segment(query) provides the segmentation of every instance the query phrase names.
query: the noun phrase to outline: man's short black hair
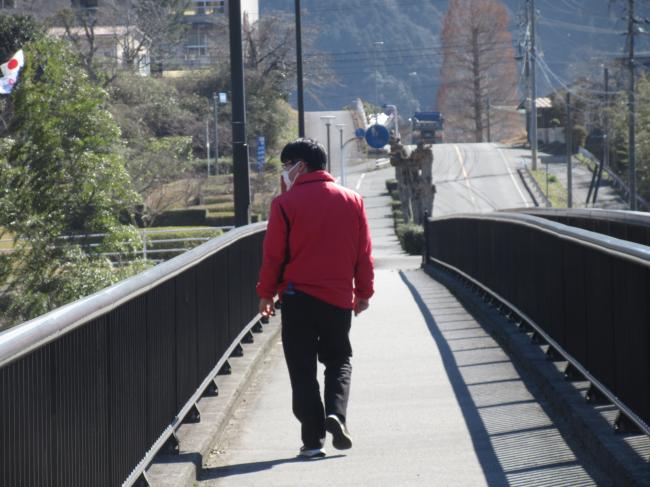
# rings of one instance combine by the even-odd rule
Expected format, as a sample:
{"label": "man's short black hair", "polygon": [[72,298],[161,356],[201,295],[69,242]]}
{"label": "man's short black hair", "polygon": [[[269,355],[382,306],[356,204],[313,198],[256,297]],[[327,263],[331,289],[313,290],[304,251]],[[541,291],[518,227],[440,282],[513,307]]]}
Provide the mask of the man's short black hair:
{"label": "man's short black hair", "polygon": [[315,140],[308,138],[300,138],[287,144],[283,149],[280,157],[283,164],[300,160],[304,161],[310,171],[324,170],[327,164],[327,155],[324,146]]}

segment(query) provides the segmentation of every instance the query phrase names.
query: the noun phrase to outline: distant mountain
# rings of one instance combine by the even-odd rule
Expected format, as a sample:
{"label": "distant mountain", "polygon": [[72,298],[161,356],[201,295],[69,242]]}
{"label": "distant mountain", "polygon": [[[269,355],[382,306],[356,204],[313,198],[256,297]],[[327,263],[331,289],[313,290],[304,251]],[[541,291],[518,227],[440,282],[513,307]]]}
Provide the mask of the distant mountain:
{"label": "distant mountain", "polygon": [[[321,0],[302,0],[302,24],[319,32],[313,48],[330,54],[331,66],[340,80],[337,84],[306,96],[306,109],[337,109],[350,103],[353,98],[360,96],[366,100],[397,104],[403,112],[409,113],[415,108],[429,109],[434,107],[438,84],[441,55],[439,35],[448,0],[336,0],[325,2]],[[625,45],[625,3],[621,0],[536,0],[538,15],[538,44],[542,58],[539,76],[540,95],[561,86],[575,76],[589,74],[597,76],[605,59],[621,56]],[[502,0],[511,13],[511,29],[515,47],[523,32],[519,22],[525,0]],[[260,2],[261,14],[278,10],[293,14],[294,2],[286,0],[268,0]],[[640,35],[637,40],[639,51],[650,51],[650,36]],[[650,16],[650,5],[639,6],[639,17]],[[375,98],[375,82],[378,94]]]}

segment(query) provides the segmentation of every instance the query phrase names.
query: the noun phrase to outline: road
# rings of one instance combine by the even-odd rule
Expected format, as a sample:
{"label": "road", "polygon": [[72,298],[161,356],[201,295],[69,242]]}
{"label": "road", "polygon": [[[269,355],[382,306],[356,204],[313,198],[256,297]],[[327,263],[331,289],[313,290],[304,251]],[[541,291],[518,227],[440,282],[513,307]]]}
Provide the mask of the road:
{"label": "road", "polygon": [[497,144],[481,143],[483,144],[442,144],[433,146],[434,152],[433,180],[437,191],[434,203],[433,216],[442,216],[457,213],[483,213],[503,209],[529,207],[533,206],[532,200],[526,191],[516,171],[519,163],[519,159]]}
{"label": "road", "polygon": [[[514,208],[533,207],[533,203],[516,170],[523,163],[519,153],[495,144],[482,144],[441,144],[432,146],[434,151],[433,180],[437,191],[434,203],[433,216],[442,216],[457,213],[483,213],[498,210]],[[394,170],[390,167],[379,172],[375,171],[375,163],[370,163],[353,165],[348,170],[347,186],[365,196],[365,189],[370,185],[384,185],[383,180],[394,177]]]}

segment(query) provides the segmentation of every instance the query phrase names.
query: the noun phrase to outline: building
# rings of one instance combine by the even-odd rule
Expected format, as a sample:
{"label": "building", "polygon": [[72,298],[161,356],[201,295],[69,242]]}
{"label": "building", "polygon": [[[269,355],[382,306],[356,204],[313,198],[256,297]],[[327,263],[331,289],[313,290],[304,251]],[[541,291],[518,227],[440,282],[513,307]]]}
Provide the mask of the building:
{"label": "building", "polygon": [[[150,74],[150,65],[148,41],[144,34],[135,26],[92,26],[92,32],[96,48],[96,56],[102,60],[122,69],[131,69],[141,75],[146,76]],[[48,35],[61,38],[68,37],[82,38],[87,35],[84,27],[75,27],[68,29],[61,27],[48,29]]]}
{"label": "building", "polygon": [[[223,32],[219,33],[227,24],[228,2],[224,0],[191,0],[183,19],[188,26],[188,30],[182,51],[165,69],[197,69],[209,67],[216,62],[215,53],[217,45],[223,37]],[[254,24],[259,18],[259,0],[242,0],[242,23]]]}

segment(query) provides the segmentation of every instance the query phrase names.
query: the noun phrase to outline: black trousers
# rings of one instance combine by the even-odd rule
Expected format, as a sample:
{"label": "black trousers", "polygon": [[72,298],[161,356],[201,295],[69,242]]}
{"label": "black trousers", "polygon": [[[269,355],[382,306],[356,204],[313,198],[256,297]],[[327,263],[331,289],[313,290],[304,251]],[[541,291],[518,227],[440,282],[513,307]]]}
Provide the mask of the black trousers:
{"label": "black trousers", "polygon": [[[300,422],[303,445],[308,448],[317,448],[323,446],[325,437],[324,419],[327,415],[336,414],[345,423],[351,376],[351,368],[350,359],[352,352],[349,336],[351,324],[351,310],[339,308],[297,291],[289,295],[285,293],[282,298],[282,333],[283,347],[292,387],[292,399],[293,413]],[[325,365],[324,406],[321,400],[319,385],[317,378],[317,359]]]}

